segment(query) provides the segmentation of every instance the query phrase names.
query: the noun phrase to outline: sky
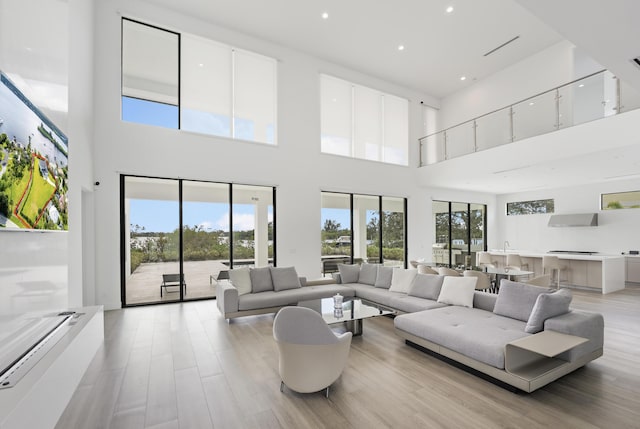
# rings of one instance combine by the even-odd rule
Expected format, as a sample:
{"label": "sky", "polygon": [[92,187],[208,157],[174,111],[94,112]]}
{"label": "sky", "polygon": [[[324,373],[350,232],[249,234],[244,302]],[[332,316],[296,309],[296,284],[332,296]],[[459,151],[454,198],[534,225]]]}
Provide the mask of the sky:
{"label": "sky", "polygon": [[[152,200],[130,199],[130,224],[144,226],[146,232],[173,232],[179,225],[179,205],[177,201]],[[195,225],[201,226],[206,230],[229,230],[229,204],[219,203],[183,202],[183,224],[191,227]],[[234,231],[245,231],[254,229],[254,206],[246,204],[234,204]],[[271,222],[273,218],[272,207],[270,207],[268,217]]]}

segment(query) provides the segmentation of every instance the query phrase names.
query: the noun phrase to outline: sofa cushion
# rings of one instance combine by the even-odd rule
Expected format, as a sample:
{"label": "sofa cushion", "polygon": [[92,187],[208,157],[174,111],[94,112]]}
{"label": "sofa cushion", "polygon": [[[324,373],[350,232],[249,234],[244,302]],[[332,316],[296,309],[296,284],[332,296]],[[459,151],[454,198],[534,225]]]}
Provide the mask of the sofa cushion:
{"label": "sofa cushion", "polygon": [[473,277],[461,277],[445,276],[437,301],[440,303],[472,308],[473,306],[474,295],[477,278]]}
{"label": "sofa cushion", "polygon": [[375,287],[388,289],[391,285],[393,273],[393,267],[386,267],[382,265],[377,265],[377,274],[376,281],[374,285]]}
{"label": "sofa cushion", "polygon": [[358,280],[358,284],[359,283],[370,285],[375,285],[377,274],[377,264],[363,264],[360,269]]}
{"label": "sofa cushion", "polygon": [[388,292],[392,294],[389,300],[389,306],[402,312],[410,313],[447,306],[433,300],[415,297],[400,293]]}
{"label": "sofa cushion", "polygon": [[273,290],[277,292],[289,289],[300,288],[301,286],[300,280],[296,271],[294,267],[270,267],[271,276],[273,284]]}
{"label": "sofa cushion", "polygon": [[252,287],[252,293],[257,293],[267,291],[273,291],[273,284],[269,267],[264,267],[262,268],[254,268],[250,269],[250,275]]}
{"label": "sofa cushion", "polygon": [[394,323],[396,328],[484,363],[500,369],[504,369],[504,355],[505,345],[514,340],[531,335],[524,332],[525,322],[497,315],[484,310],[455,306],[447,306],[408,314],[400,315],[395,318]]}
{"label": "sofa cushion", "polygon": [[229,279],[231,283],[238,291],[239,296],[244,294],[251,293],[252,289],[252,284],[250,275],[250,271],[248,267],[233,269],[229,271]]}
{"label": "sofa cushion", "polygon": [[406,296],[406,294],[394,292],[390,292],[389,290],[381,288],[377,288],[369,285],[359,284],[361,283],[356,283],[348,285],[353,288],[355,292],[355,296],[362,299],[374,302],[380,304],[384,306],[392,307],[392,298],[395,296]]}
{"label": "sofa cushion", "polygon": [[569,306],[572,299],[572,295],[569,289],[564,288],[552,293],[541,293],[537,298],[525,328],[525,332],[530,333],[536,333],[543,330],[546,319],[564,314],[569,312]]}
{"label": "sofa cushion", "polygon": [[437,300],[444,280],[444,276],[429,274],[423,274],[417,273],[408,292],[408,295],[433,300]]}
{"label": "sofa cushion", "polygon": [[417,270],[413,269],[394,268],[393,272],[391,285],[389,290],[393,292],[400,292],[406,294],[409,290],[412,282],[417,273]]}
{"label": "sofa cushion", "polygon": [[357,283],[359,278],[360,269],[359,265],[342,264],[338,264],[338,268],[340,275],[341,279],[341,283],[345,284],[348,283]]}
{"label": "sofa cushion", "polygon": [[493,313],[527,322],[529,318],[534,305],[539,294],[549,292],[550,289],[507,280],[501,280],[500,287]]}
{"label": "sofa cushion", "polygon": [[298,302],[315,299],[325,298],[329,298],[338,293],[344,296],[354,296],[354,289],[333,283],[328,285],[307,286],[299,288],[284,290],[279,292],[271,291],[243,295],[238,298],[238,308],[240,311],[247,310],[251,310],[289,305],[297,305]]}

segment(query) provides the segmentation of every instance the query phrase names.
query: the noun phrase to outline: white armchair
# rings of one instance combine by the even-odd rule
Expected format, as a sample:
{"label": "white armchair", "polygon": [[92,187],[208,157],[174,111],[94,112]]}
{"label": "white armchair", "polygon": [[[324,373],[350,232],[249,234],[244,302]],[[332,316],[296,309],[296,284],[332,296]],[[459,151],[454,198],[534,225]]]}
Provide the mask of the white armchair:
{"label": "white armchair", "polygon": [[274,320],[273,333],[279,352],[279,371],[281,379],[281,392],[285,385],[292,390],[301,393],[316,392],[325,389],[327,399],[329,394],[329,386],[339,378],[347,362],[352,336],[350,331],[338,336],[330,329],[320,314],[308,308],[302,307],[284,307],[277,314]]}

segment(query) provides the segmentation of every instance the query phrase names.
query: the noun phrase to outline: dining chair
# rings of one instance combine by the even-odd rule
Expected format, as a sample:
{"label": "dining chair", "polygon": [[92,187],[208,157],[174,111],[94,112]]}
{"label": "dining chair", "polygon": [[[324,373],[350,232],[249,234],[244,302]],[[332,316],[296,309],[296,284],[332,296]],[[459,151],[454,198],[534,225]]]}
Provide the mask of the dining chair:
{"label": "dining chair", "polygon": [[547,273],[547,269],[552,279],[553,277],[553,272],[556,272],[556,286],[559,290],[560,282],[560,272],[568,269],[566,265],[560,263],[559,257],[552,255],[545,255],[542,259],[543,273]]}
{"label": "dining chair", "polygon": [[437,275],[440,273],[427,265],[419,265],[418,264],[417,269],[418,274],[433,274]]}
{"label": "dining chair", "polygon": [[438,270],[438,274],[444,276],[451,276],[458,277],[462,275],[457,271],[449,268],[443,267],[439,267]]}
{"label": "dining chair", "polygon": [[528,270],[529,267],[527,263],[523,263],[523,262],[519,254],[514,254],[508,253],[506,257],[506,266],[510,268],[514,268],[520,270]]}
{"label": "dining chair", "polygon": [[464,277],[473,277],[477,278],[475,290],[489,291],[493,290],[492,282],[489,275],[485,273],[479,271],[471,270],[466,270],[462,273]]}

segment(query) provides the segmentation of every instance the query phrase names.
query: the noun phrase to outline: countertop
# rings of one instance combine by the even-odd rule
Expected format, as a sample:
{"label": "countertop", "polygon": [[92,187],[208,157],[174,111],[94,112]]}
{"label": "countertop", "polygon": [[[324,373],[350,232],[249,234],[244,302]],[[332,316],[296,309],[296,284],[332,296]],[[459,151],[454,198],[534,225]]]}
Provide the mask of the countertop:
{"label": "countertop", "polygon": [[521,250],[513,249],[507,249],[507,251],[493,249],[488,251],[488,253],[498,256],[499,255],[503,256],[507,254],[517,254],[523,257],[541,258],[544,256],[556,256],[560,259],[569,260],[601,261],[605,260],[623,258],[630,256],[640,257],[640,255],[625,255],[603,254],[586,255],[582,254],[552,254],[542,251]]}

